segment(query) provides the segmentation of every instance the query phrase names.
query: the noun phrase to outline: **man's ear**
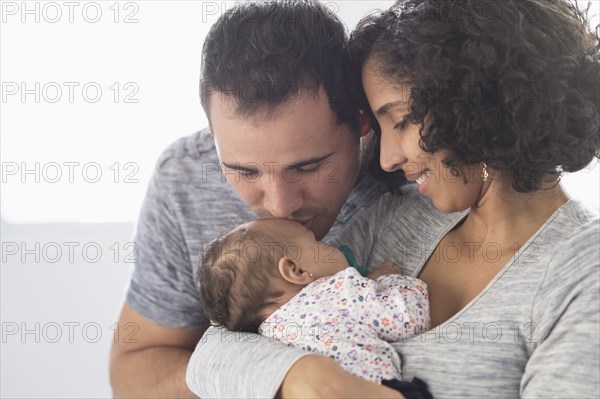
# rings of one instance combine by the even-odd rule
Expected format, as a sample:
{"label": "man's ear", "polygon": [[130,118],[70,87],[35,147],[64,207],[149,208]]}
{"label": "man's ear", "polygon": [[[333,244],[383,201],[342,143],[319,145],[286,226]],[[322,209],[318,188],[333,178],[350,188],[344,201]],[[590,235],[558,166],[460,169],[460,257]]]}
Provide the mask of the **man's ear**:
{"label": "man's ear", "polygon": [[301,269],[296,261],[288,257],[282,257],[279,261],[278,266],[278,270],[282,277],[287,281],[293,284],[301,285],[305,285],[313,281],[311,277],[310,278],[310,273]]}
{"label": "man's ear", "polygon": [[369,119],[366,113],[363,109],[359,109],[359,127],[360,137],[365,137],[372,132],[372,127]]}

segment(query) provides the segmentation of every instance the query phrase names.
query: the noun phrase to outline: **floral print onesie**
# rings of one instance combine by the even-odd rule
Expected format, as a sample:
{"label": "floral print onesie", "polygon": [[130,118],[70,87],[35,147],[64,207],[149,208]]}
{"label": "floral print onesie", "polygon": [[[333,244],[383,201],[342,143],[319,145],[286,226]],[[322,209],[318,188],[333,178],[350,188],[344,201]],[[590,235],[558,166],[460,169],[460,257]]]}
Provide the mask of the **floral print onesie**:
{"label": "floral print onesie", "polygon": [[395,274],[384,275],[374,281],[364,277],[354,268],[349,267],[331,276],[321,278],[309,284],[288,302],[268,317],[259,327],[260,334],[280,341],[288,345],[331,357],[339,363],[345,370],[365,379],[379,383],[383,380],[401,379],[400,357],[388,342],[396,342],[407,339],[428,330],[430,322],[428,297],[426,284],[419,279]]}

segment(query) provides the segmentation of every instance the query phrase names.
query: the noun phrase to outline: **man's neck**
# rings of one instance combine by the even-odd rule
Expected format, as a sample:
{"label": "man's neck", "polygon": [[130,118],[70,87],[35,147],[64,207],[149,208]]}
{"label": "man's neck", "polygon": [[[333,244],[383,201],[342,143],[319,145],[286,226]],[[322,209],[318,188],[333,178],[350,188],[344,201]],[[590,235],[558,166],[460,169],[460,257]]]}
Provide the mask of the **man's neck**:
{"label": "man's neck", "polygon": [[372,132],[367,135],[360,138],[360,156],[358,176],[355,185],[359,183],[364,176],[364,175],[368,173],[368,166],[374,155],[374,145],[376,137],[374,132]]}

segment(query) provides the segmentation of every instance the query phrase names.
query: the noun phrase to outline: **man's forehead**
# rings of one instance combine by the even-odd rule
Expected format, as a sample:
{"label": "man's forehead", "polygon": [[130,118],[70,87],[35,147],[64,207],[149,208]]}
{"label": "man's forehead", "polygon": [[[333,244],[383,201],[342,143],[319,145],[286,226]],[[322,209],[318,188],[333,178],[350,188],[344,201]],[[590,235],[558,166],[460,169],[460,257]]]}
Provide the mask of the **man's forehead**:
{"label": "man's forehead", "polygon": [[249,112],[243,112],[238,99],[233,96],[220,92],[212,94],[208,102],[208,107],[209,113],[208,118],[211,122],[215,116],[218,117],[234,120],[263,120],[267,121],[271,119],[275,119],[280,116],[282,108],[285,108],[286,103],[281,103],[274,106],[271,106],[267,104],[254,106],[251,113]]}
{"label": "man's forehead", "polygon": [[309,101],[285,104],[278,108],[276,115],[267,115],[263,112],[249,117],[232,117],[231,111],[221,104],[213,104],[212,117],[212,128],[220,160],[228,163],[260,161],[270,161],[282,163],[306,164],[318,162],[339,150],[341,140],[354,140],[355,138],[348,126],[339,124],[334,114],[329,107],[328,103]]}
{"label": "man's forehead", "polygon": [[289,95],[279,99],[270,99],[268,92],[254,95],[250,94],[241,95],[237,92],[233,94],[219,91],[212,93],[208,100],[209,121],[213,119],[213,114],[218,113],[218,116],[230,119],[254,121],[258,123],[280,118],[283,114],[307,107],[314,108],[318,108],[324,113],[331,113],[335,118],[335,115],[330,105],[326,91],[321,87],[299,87],[295,85],[290,85]]}

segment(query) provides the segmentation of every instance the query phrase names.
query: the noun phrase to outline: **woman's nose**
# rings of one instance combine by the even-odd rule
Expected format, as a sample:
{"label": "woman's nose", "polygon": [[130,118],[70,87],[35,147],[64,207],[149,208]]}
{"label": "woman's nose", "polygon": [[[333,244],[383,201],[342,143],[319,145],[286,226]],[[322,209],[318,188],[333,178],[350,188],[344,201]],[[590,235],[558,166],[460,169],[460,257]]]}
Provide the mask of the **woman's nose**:
{"label": "woman's nose", "polygon": [[389,133],[382,132],[380,140],[380,164],[382,169],[387,172],[392,172],[400,169],[401,165],[406,162],[406,158],[401,150],[399,140],[395,140],[389,136],[394,133],[387,132]]}

